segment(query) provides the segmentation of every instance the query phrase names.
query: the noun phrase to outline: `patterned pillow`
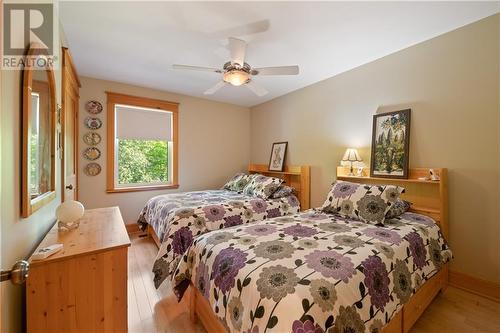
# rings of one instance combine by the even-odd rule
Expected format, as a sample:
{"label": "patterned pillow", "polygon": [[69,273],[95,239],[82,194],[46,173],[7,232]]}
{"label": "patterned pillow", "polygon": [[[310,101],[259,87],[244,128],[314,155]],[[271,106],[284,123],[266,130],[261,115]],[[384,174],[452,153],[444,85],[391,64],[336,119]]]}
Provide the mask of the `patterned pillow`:
{"label": "patterned pillow", "polygon": [[412,203],[405,200],[399,199],[391,206],[391,207],[387,213],[386,214],[385,218],[388,219],[395,218],[401,215],[409,210],[412,204]]}
{"label": "patterned pillow", "polygon": [[246,185],[247,185],[251,177],[251,175],[243,174],[245,173],[238,173],[222,187],[227,190],[241,193]]}
{"label": "patterned pillow", "polygon": [[404,188],[391,185],[372,185],[360,184],[342,181],[336,181],[333,185],[323,206],[322,210],[326,212],[339,214],[344,217],[358,219],[368,223],[383,224],[386,214],[394,203],[399,199],[400,194],[404,192]]}
{"label": "patterned pillow", "polygon": [[248,183],[243,190],[243,194],[246,195],[258,197],[265,199],[269,198],[280,186],[284,180],[278,178],[270,177],[265,176],[260,174],[252,174]]}
{"label": "patterned pillow", "polygon": [[289,186],[283,185],[281,185],[271,196],[271,198],[276,199],[277,199],[289,196],[295,193],[295,189]]}

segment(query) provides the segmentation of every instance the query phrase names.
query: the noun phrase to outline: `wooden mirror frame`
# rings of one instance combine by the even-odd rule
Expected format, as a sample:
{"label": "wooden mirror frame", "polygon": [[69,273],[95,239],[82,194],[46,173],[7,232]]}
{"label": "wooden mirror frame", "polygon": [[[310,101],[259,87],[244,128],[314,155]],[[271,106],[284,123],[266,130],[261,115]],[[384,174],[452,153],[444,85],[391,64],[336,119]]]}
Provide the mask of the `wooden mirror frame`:
{"label": "wooden mirror frame", "polygon": [[[21,215],[25,218],[29,216],[39,209],[47,204],[56,197],[55,184],[55,177],[56,131],[56,89],[54,72],[49,62],[46,68],[46,72],[48,79],[50,99],[49,110],[51,116],[49,124],[50,128],[50,168],[51,172],[49,184],[50,190],[36,198],[31,199],[29,190],[30,186],[30,179],[29,175],[30,165],[30,158],[29,139],[31,131],[31,114],[32,110],[31,95],[33,83],[33,68],[27,64],[23,69],[23,87],[22,132],[22,148],[21,203]],[[31,44],[27,54],[27,59],[32,59],[37,56],[43,55],[47,56],[46,51],[34,44]]]}

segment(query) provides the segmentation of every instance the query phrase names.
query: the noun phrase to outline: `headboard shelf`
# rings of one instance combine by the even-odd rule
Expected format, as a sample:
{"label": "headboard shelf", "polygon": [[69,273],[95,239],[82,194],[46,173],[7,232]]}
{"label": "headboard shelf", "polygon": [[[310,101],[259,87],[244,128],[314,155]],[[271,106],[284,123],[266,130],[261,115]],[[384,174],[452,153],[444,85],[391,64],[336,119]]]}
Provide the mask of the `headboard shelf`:
{"label": "headboard shelf", "polygon": [[[346,167],[340,166],[337,169],[337,179],[349,181],[350,180],[359,179],[364,180],[368,179],[372,181],[377,181],[389,183],[395,181],[405,183],[418,183],[439,185],[441,181],[437,181],[428,179],[418,179],[421,178],[428,177],[429,173],[429,168],[413,168],[409,170],[409,177],[406,179],[397,178],[375,177],[369,177],[370,171],[368,168],[364,168],[362,172],[362,176],[348,176],[350,168]],[[438,168],[433,169],[439,177],[443,172],[444,174],[444,169]]]}
{"label": "headboard shelf", "polygon": [[[388,178],[371,177],[365,176],[362,177],[358,176],[345,176],[341,175],[343,176],[337,176],[337,179],[349,181],[350,180],[358,179],[359,180],[363,180],[367,179],[372,180],[389,182],[396,179]],[[407,183],[415,183],[432,184],[439,185],[439,181],[430,180],[412,179],[397,179],[398,182]]]}
{"label": "headboard shelf", "polygon": [[435,220],[440,226],[444,236],[448,237],[448,191],[447,168],[434,168],[435,173],[440,177],[439,181],[418,179],[429,175],[429,168],[411,168],[409,171],[409,178],[405,179],[393,178],[369,177],[369,169],[363,169],[362,176],[348,176],[350,168],[341,166],[337,168],[337,179],[351,182],[371,184],[384,184],[397,185],[405,188],[405,193],[401,194],[401,198],[412,203],[410,211],[429,216]]}
{"label": "headboard shelf", "polygon": [[248,170],[249,174],[256,173],[272,177],[280,178],[285,180],[285,184],[294,188],[296,192],[296,195],[300,202],[302,211],[310,208],[310,166],[285,166],[284,171],[268,171],[268,165],[262,164],[249,164]]}
{"label": "headboard shelf", "polygon": [[[264,171],[269,174],[274,174],[291,175],[299,175],[302,173],[298,172],[288,171],[289,172],[285,171],[281,172],[277,171]],[[260,174],[263,171],[259,171]]]}

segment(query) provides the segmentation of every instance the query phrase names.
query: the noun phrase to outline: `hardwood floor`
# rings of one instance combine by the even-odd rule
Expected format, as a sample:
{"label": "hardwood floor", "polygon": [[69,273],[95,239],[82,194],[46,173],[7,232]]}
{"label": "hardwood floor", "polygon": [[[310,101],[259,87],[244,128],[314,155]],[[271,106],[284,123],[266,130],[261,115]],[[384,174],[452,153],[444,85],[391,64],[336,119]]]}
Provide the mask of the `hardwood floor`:
{"label": "hardwood floor", "polygon": [[194,325],[190,320],[187,299],[183,299],[182,303],[178,303],[169,286],[164,285],[156,291],[153,282],[151,268],[158,249],[151,238],[143,238],[136,235],[131,235],[132,245],[129,249],[129,268],[128,291],[128,325],[130,333],[147,333],[151,332],[172,333],[184,332],[195,333],[204,333],[205,331],[201,325]]}
{"label": "hardwood floor", "polygon": [[448,287],[444,292],[438,295],[414,326],[409,333],[456,333],[460,332],[469,333],[496,333],[500,332],[500,303],[485,298],[453,287]]}
{"label": "hardwood floor", "polygon": [[[207,333],[201,325],[190,323],[188,304],[186,299],[178,303],[169,286],[164,284],[158,291],[153,285],[151,268],[157,249],[152,239],[131,235],[132,245],[129,249],[128,309],[129,333],[147,333],[151,332],[172,333]],[[500,333],[500,303],[495,302],[453,287],[448,287],[444,293],[440,293],[409,333]]]}

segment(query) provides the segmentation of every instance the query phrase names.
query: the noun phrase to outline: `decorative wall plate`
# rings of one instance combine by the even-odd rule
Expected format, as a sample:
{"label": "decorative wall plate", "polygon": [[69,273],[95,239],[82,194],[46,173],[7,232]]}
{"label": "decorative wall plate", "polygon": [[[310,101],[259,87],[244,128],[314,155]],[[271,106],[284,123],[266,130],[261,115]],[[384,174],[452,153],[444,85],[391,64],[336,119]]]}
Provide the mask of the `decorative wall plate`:
{"label": "decorative wall plate", "polygon": [[84,169],[85,174],[89,176],[95,176],[101,173],[101,166],[97,163],[95,163],[93,162],[86,165]]}
{"label": "decorative wall plate", "polygon": [[86,103],[85,107],[88,112],[92,114],[98,114],[102,112],[103,108],[102,104],[100,102],[93,100],[91,100]]}
{"label": "decorative wall plate", "polygon": [[92,130],[96,130],[102,127],[102,121],[98,118],[91,117],[87,117],[85,120],[85,126],[90,129]]}
{"label": "decorative wall plate", "polygon": [[87,159],[92,161],[97,159],[101,156],[101,152],[98,148],[94,147],[88,147],[90,148],[86,148],[83,153],[83,157]]}
{"label": "decorative wall plate", "polygon": [[88,132],[83,136],[83,140],[87,145],[94,146],[100,143],[102,139],[100,135],[96,132]]}

